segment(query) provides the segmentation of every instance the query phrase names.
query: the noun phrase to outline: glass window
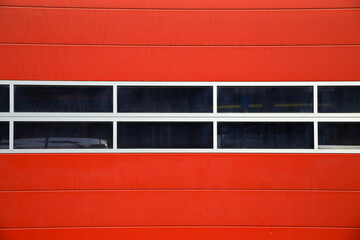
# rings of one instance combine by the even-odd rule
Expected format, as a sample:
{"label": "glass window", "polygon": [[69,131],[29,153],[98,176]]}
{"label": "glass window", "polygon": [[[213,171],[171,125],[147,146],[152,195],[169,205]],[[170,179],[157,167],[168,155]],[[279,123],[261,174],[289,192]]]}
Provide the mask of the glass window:
{"label": "glass window", "polygon": [[0,149],[8,149],[9,147],[9,123],[7,122],[0,122]]}
{"label": "glass window", "polygon": [[327,86],[323,87],[319,86],[318,89],[318,112],[327,113],[347,113],[360,112],[360,86],[344,86],[338,87],[340,86],[331,87]]}
{"label": "glass window", "polygon": [[14,148],[19,149],[62,149],[85,148],[112,148],[112,122],[14,122]]}
{"label": "glass window", "polygon": [[360,122],[319,122],[318,128],[319,132],[319,148],[360,148]]}
{"label": "glass window", "polygon": [[6,86],[0,85],[0,112],[9,112],[9,86]]}
{"label": "glass window", "polygon": [[15,86],[15,112],[113,112],[113,87],[87,86]]}
{"label": "glass window", "polygon": [[188,112],[212,112],[213,92],[212,87],[150,87],[135,87],[123,86],[118,88],[118,112],[174,112],[172,113],[181,112],[185,113]]}
{"label": "glass window", "polygon": [[314,147],[313,140],[313,123],[307,122],[306,123],[300,122],[296,123],[288,122],[218,122],[218,148],[258,148],[266,149],[271,148],[275,149],[284,148],[310,149]]}
{"label": "glass window", "polygon": [[210,122],[118,122],[118,148],[213,148],[213,124]]}
{"label": "glass window", "polygon": [[218,87],[218,112],[313,112],[313,87]]}

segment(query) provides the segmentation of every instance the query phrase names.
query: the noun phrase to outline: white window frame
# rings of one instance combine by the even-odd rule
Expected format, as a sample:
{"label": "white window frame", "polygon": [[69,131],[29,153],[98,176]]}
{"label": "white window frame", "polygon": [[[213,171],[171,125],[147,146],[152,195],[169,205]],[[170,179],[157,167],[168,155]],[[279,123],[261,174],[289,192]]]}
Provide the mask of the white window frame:
{"label": "white window frame", "polygon": [[[0,113],[0,121],[5,121],[9,122],[9,149],[0,149],[0,154],[3,153],[360,153],[360,149],[319,149],[318,142],[318,122],[360,122],[360,113],[318,113],[318,95],[317,90],[318,86],[360,86],[360,81],[351,81],[291,82],[280,81],[276,82],[176,82],[120,81],[35,81],[1,80],[0,85],[9,85],[10,111],[5,113]],[[13,149],[14,138],[13,133],[15,121],[36,121],[41,122],[62,121],[95,122],[93,121],[106,122],[113,122],[113,149]],[[113,86],[113,112],[109,113],[61,113],[57,112],[39,113],[34,113],[14,112],[14,85],[35,85],[39,86],[43,85],[60,86]],[[221,149],[217,148],[217,122],[314,122],[314,149]],[[213,122],[213,148],[208,149],[117,149],[117,122],[152,122]],[[288,86],[309,86],[313,87],[313,113],[217,113],[217,87],[224,86],[251,86],[256,87],[265,86],[277,86],[281,87]],[[153,86],[166,87],[187,86],[191,87],[200,86],[206,86],[213,87],[213,113],[117,113],[117,86]]]}

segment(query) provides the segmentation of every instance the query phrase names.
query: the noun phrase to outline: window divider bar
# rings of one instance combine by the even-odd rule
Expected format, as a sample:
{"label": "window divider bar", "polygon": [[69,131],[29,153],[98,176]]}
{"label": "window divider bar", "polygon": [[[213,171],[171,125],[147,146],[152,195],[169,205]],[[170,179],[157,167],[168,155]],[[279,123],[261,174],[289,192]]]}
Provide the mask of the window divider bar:
{"label": "window divider bar", "polygon": [[13,83],[9,85],[9,111],[10,113],[14,113],[14,85]]}
{"label": "window divider bar", "polygon": [[314,83],[313,90],[313,111],[316,115],[318,112],[318,85]]}
{"label": "window divider bar", "polygon": [[115,119],[113,122],[113,149],[117,149],[117,122]]}
{"label": "window divider bar", "polygon": [[217,131],[217,120],[216,120],[214,121],[213,122],[213,149],[217,150],[216,149],[218,148],[217,139],[217,134],[218,136]]}
{"label": "window divider bar", "polygon": [[[117,121],[115,120],[113,120],[113,148],[114,150],[117,149]],[[113,113],[116,114],[117,112],[117,84],[114,84],[113,87]]]}
{"label": "window divider bar", "polygon": [[314,149],[318,150],[319,149],[318,140],[318,121],[316,120],[314,120]]}
{"label": "window divider bar", "polygon": [[14,122],[15,121],[11,120],[9,122],[9,150],[13,150],[14,148]]}
{"label": "window divider bar", "polygon": [[[14,113],[14,85],[12,82],[9,86],[9,112],[10,114]],[[14,122],[13,120],[9,120],[9,150],[13,150],[14,148]]]}
{"label": "window divider bar", "polygon": [[113,113],[117,113],[117,86],[115,83],[113,86]]}
{"label": "window divider bar", "polygon": [[[316,116],[318,113],[318,86],[315,82],[314,84],[313,89],[313,111]],[[314,121],[314,125],[313,129],[314,133],[314,149],[318,150],[317,149],[319,148],[318,143],[318,122],[316,118]]]}
{"label": "window divider bar", "polygon": [[217,113],[217,86],[215,83],[213,86],[213,113]]}

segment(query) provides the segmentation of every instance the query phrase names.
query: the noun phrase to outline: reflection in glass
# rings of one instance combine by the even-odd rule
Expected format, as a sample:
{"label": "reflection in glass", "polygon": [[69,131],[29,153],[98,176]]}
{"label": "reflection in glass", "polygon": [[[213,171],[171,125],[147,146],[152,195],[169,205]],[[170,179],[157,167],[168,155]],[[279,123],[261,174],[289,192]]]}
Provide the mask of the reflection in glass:
{"label": "reflection in glass", "polygon": [[313,87],[276,87],[218,87],[218,112],[313,112]]}
{"label": "reflection in glass", "polygon": [[218,122],[218,148],[260,148],[265,149],[272,148],[276,149],[283,148],[310,149],[314,147],[313,140],[313,123],[307,123],[299,122],[295,123],[287,122]]}
{"label": "reflection in glass", "polygon": [[113,112],[113,87],[87,86],[15,86],[15,112]]}
{"label": "reflection in glass", "polygon": [[117,131],[118,129],[118,148],[213,148],[213,124],[209,122],[118,122]]}
{"label": "reflection in glass", "polygon": [[6,86],[0,85],[0,112],[9,112],[9,86]]}
{"label": "reflection in glass", "polygon": [[136,87],[123,86],[118,88],[118,112],[195,112],[212,112],[212,104],[213,94],[212,87]]}
{"label": "reflection in glass", "polygon": [[318,111],[324,113],[351,113],[360,112],[360,86],[340,86],[342,87],[336,86],[318,86]]}
{"label": "reflection in glass", "polygon": [[318,132],[319,142],[319,148],[335,148],[333,149],[342,148],[360,148],[360,122],[319,122],[318,128],[319,134]]}
{"label": "reflection in glass", "polygon": [[62,149],[85,148],[112,148],[112,122],[14,122],[14,148],[19,149]]}
{"label": "reflection in glass", "polygon": [[9,147],[9,123],[7,122],[0,122],[0,149],[8,149]]}

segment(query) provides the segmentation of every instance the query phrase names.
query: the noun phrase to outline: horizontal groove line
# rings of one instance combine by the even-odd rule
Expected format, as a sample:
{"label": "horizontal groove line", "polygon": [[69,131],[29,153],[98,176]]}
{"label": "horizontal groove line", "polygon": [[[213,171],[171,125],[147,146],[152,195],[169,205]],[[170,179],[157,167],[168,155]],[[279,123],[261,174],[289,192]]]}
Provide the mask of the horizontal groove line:
{"label": "horizontal groove line", "polygon": [[217,44],[209,45],[203,44],[205,45],[187,45],[181,44],[177,45],[155,44],[99,44],[95,43],[91,44],[62,43],[28,43],[6,42],[1,42],[0,40],[0,45],[19,45],[42,46],[85,46],[89,47],[91,46],[112,47],[334,47],[360,46],[360,42],[359,44],[306,44],[284,45],[257,45],[223,45]]}
{"label": "horizontal groove line", "polygon": [[220,189],[212,188],[208,188],[210,189],[205,188],[199,189],[201,188],[195,188],[193,189],[44,189],[22,190],[0,190],[0,192],[10,192],[8,193],[17,192],[356,192],[360,192],[360,189],[240,189],[234,189],[218,188]]}
{"label": "horizontal groove line", "polygon": [[59,6],[45,6],[37,5],[31,6],[13,5],[7,4],[9,5],[4,5],[0,4],[0,7],[13,8],[30,8],[53,9],[78,9],[101,10],[133,10],[152,11],[156,10],[157,11],[280,11],[303,10],[307,11],[316,10],[359,10],[360,6],[358,7],[311,7],[307,8],[293,7],[294,8],[289,7],[279,8],[281,7],[275,8],[189,8],[175,8],[177,7],[171,8],[172,7],[164,8],[159,7],[157,8],[150,7],[148,8],[130,7],[126,8],[116,7],[93,7]]}
{"label": "horizontal groove line", "polygon": [[[200,119],[204,119],[205,122],[213,121],[213,119],[220,121],[225,118],[226,119],[234,118],[238,119],[239,117],[246,118],[257,118],[261,119],[268,118],[275,118],[273,119],[282,118],[293,118],[295,119],[291,121],[299,122],[295,118],[317,119],[336,119],[340,118],[344,119],[349,118],[355,118],[359,117],[359,114],[352,116],[320,116],[316,115],[310,116],[297,116],[299,115],[291,116],[278,116],[274,115],[268,116],[264,115],[262,116],[240,115],[242,114],[227,116],[228,115],[205,116],[201,116],[197,115],[193,116],[174,116],[150,115],[136,116],[137,115],[132,116],[116,115],[117,114],[106,116],[80,115],[51,116],[46,114],[42,115],[12,115],[0,115],[0,118],[26,118],[30,119],[42,117],[51,119],[56,118],[80,118],[85,120],[89,118],[104,119],[104,121],[111,122],[112,120],[107,119],[115,117],[120,117],[123,119],[113,119],[119,122],[124,122],[123,118],[124,119],[129,119],[133,118],[136,119],[151,118],[155,118],[158,120],[171,118],[176,119],[194,119],[192,118]],[[238,122],[242,122],[239,119]],[[133,120],[128,120],[131,121]],[[134,121],[137,122],[139,121]]]}
{"label": "horizontal groove line", "polygon": [[[30,152],[26,153],[20,152],[5,153],[0,151],[0,154],[9,155],[53,155],[64,156],[69,155],[73,156],[74,155],[112,155],[124,155],[129,156],[138,155],[136,156],[142,155],[146,156],[151,155],[168,155],[172,156],[183,155],[224,155],[254,155],[258,156],[263,155],[263,156],[276,155],[291,155],[289,156],[298,155],[302,155],[300,156],[307,155],[343,155],[348,153],[323,153],[315,152],[317,153],[309,152],[296,153],[292,152],[287,153],[281,152],[277,153],[249,152],[251,153],[241,152],[237,152],[233,153],[229,152],[179,152],[181,153],[175,152],[131,152],[133,153],[125,152],[72,152],[74,153],[62,152],[51,153],[45,152],[36,153]],[[354,155],[356,153],[349,153]]]}
{"label": "horizontal groove line", "polygon": [[280,229],[285,228],[283,229],[293,228],[316,229],[349,229],[360,230],[360,227],[338,226],[301,226],[293,225],[295,226],[289,225],[117,225],[112,226],[63,226],[41,227],[16,227],[0,228],[0,230],[25,230],[58,229],[79,229],[90,228],[99,229],[122,228],[275,228]]}
{"label": "horizontal groove line", "polygon": [[204,151],[161,151],[163,152],[158,151],[154,152],[140,151],[136,152],[132,151],[131,152],[127,151],[110,151],[94,152],[90,151],[82,152],[48,152],[38,151],[34,152],[28,151],[21,151],[4,149],[8,151],[0,151],[0,156],[3,154],[7,155],[11,154],[20,155],[42,155],[57,154],[55,155],[62,154],[101,154],[105,155],[120,154],[132,154],[136,155],[140,154],[144,155],[151,154],[175,154],[186,155],[201,154],[210,153],[214,155],[219,154],[234,154],[241,155],[245,154],[246,155],[253,154],[251,155],[268,154],[285,155],[290,154],[294,154],[298,155],[302,154],[315,155],[326,155],[330,154],[335,155],[351,155],[360,154],[359,150],[350,151],[352,150],[347,151],[342,149],[342,152],[338,151],[339,152],[333,151],[327,151],[321,148],[319,152],[318,149],[310,149],[310,152],[301,152],[293,151],[279,152],[274,151],[270,152],[265,151],[247,151],[249,150],[243,151],[227,151],[213,151],[216,149],[210,149],[210,152]]}

